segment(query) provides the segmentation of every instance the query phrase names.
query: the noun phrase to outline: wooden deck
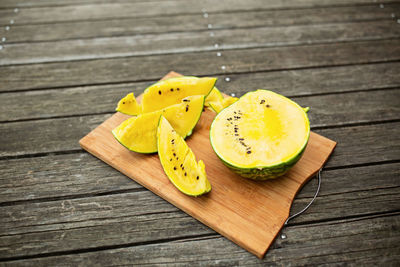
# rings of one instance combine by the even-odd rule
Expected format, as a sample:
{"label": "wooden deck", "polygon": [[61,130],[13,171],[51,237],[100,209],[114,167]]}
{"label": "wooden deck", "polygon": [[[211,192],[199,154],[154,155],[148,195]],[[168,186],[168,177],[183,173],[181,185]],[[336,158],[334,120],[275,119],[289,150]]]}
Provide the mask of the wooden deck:
{"label": "wooden deck", "polygon": [[[63,0],[0,0],[0,266],[183,265],[263,266],[278,265],[358,265],[399,266],[400,260],[400,1],[348,0],[225,0],[221,1],[171,0]],[[146,87],[172,70],[189,75],[219,77],[218,88],[225,93],[239,96],[248,91],[263,88],[279,92],[310,108],[312,130],[339,143],[322,173],[322,187],[319,197],[307,212],[293,220],[282,231],[286,236],[277,238],[262,261],[81,149],[77,141],[113,114],[117,100],[132,90],[137,96]],[[293,214],[309,202],[316,190],[316,180],[311,180],[298,195],[292,207]]]}

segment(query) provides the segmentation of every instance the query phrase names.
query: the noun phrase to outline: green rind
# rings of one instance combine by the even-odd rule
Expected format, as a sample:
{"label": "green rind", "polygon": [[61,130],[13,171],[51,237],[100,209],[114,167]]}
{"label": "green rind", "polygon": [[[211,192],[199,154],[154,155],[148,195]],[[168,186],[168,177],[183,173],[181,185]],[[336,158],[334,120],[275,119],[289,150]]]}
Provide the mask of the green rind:
{"label": "green rind", "polygon": [[[185,139],[190,136],[193,132],[193,130],[196,126],[201,117],[201,116],[203,112],[200,112],[196,122],[192,128],[188,133],[187,135],[183,137]],[[203,99],[202,109],[203,111],[204,107],[206,96],[204,96]]]}
{"label": "green rind", "polygon": [[[223,157],[219,155],[213,145],[211,130],[216,119],[218,115],[222,113],[223,110],[229,107],[229,106],[219,112],[212,122],[210,129],[210,142],[212,147],[214,151],[218,157],[223,163],[225,165],[233,171],[243,177],[255,180],[266,180],[278,178],[286,173],[296,164],[303,154],[308,143],[309,138],[310,134],[310,126],[309,127],[308,134],[306,139],[302,147],[297,154],[288,160],[274,165],[254,167],[249,168],[239,167],[232,164],[223,159]],[[284,97],[293,103],[297,106],[304,112],[309,126],[310,125],[307,113],[309,108],[304,109],[299,105],[291,99]],[[267,91],[278,94],[272,91],[263,89],[259,89],[255,91],[260,90]],[[241,98],[250,93],[253,93],[254,91],[244,94]],[[235,103],[241,100],[239,98]]]}
{"label": "green rind", "polygon": [[161,161],[162,156],[160,155],[158,147],[159,147],[158,132],[160,125],[161,120],[163,116],[161,115],[158,122],[157,129],[157,148],[158,154],[160,161],[161,164],[163,168],[164,172],[168,178],[169,180],[178,190],[186,195],[194,197],[198,197],[211,191],[211,187],[209,191],[205,191],[199,194],[191,194],[187,192],[186,192],[179,187],[180,186],[176,184],[173,179],[172,179],[168,176],[166,171],[164,170],[167,168],[164,163],[162,159]]}
{"label": "green rind", "polygon": [[[123,144],[119,139],[114,132],[114,130],[111,131],[115,139],[122,145],[129,150],[133,152],[144,154],[150,154],[158,152],[158,141],[157,144],[157,149],[153,151],[142,151],[134,150]],[[185,139],[190,136],[193,132],[193,130],[196,126],[200,119],[202,114],[202,112],[200,112],[198,117],[192,128],[190,129],[186,135],[187,136],[182,136],[183,139]],[[204,105],[206,96],[203,96],[202,110],[204,109]],[[161,113],[159,119],[157,126],[157,127],[159,126],[159,122],[162,115]]]}
{"label": "green rind", "polygon": [[[128,147],[122,143],[116,135],[115,134],[113,129],[112,131],[111,131],[114,137],[119,143],[130,151],[143,154],[150,154],[158,152],[156,151],[158,150],[147,152],[149,151],[142,152],[144,151],[140,151],[134,150]],[[160,116],[161,118],[161,115]]]}

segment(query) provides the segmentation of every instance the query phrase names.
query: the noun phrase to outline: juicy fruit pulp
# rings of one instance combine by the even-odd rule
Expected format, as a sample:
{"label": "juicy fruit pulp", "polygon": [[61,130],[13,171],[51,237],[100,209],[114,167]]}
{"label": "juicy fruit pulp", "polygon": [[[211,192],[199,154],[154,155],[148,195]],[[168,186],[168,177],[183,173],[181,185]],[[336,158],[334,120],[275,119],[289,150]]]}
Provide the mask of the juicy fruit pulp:
{"label": "juicy fruit pulp", "polygon": [[216,82],[217,78],[213,78],[207,77],[201,78],[184,76],[180,77],[172,78],[158,82],[152,85],[145,90],[143,94],[142,103],[142,111],[143,113],[155,111],[180,102],[184,98],[191,95],[203,95],[207,96],[213,88]]}
{"label": "juicy fruit pulp", "polygon": [[218,113],[225,108],[232,104],[238,100],[239,99],[235,97],[231,97],[229,96],[219,101],[215,101],[209,102],[210,107],[211,107],[214,112]]}
{"label": "juicy fruit pulp", "polygon": [[244,177],[263,180],[280,176],[290,169],[300,158],[308,141],[310,130],[309,121],[306,113],[299,105],[284,96],[265,90],[258,90],[246,94],[233,104],[220,112],[213,121],[210,131],[210,139],[213,149],[222,161],[236,172]]}
{"label": "juicy fruit pulp", "polygon": [[141,153],[152,153],[157,152],[157,127],[161,115],[165,116],[170,121],[177,133],[183,137],[190,135],[201,115],[203,109],[205,96],[203,95],[185,97],[180,104],[176,104],[154,112],[145,113],[138,116],[127,119],[112,131],[115,138],[123,145],[130,150]]}
{"label": "juicy fruit pulp", "polygon": [[137,115],[141,113],[141,107],[137,102],[135,97],[133,93],[129,93],[123,98],[119,101],[117,106],[116,111],[129,115]]}
{"label": "juicy fruit pulp", "polygon": [[198,196],[208,192],[211,190],[211,186],[206,176],[205,167],[204,163],[200,160],[197,164],[195,156],[184,140],[174,129],[165,117],[161,116],[158,127],[157,136],[158,154],[165,173],[172,183],[182,192],[188,195],[194,196]]}
{"label": "juicy fruit pulp", "polygon": [[215,87],[210,91],[210,92],[206,98],[205,101],[205,106],[208,107],[210,102],[218,102],[223,100],[223,96],[221,92]]}

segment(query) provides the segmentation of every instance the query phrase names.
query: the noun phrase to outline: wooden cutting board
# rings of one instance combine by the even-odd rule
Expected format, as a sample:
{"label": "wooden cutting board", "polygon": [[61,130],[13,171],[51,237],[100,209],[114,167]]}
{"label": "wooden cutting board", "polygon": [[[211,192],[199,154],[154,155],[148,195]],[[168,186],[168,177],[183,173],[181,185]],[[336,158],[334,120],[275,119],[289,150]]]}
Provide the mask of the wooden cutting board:
{"label": "wooden cutting board", "polygon": [[[212,149],[209,140],[210,125],[216,114],[208,109],[202,115],[192,135],[186,141],[195,154],[196,158],[204,161],[208,178],[212,186],[211,192],[201,197],[191,197],[182,193],[175,188],[164,173],[157,154],[141,154],[129,151],[117,142],[110,131],[130,116],[116,113],[80,140],[81,147],[185,212],[260,258],[262,258],[280,230],[289,215],[290,208],[296,194],[306,181],[317,173],[334,149],[336,142],[315,133],[311,132],[308,145],[300,161],[285,175],[275,180],[263,181],[254,181],[243,178],[230,171],[217,157]],[[164,79],[180,75],[171,71]]]}

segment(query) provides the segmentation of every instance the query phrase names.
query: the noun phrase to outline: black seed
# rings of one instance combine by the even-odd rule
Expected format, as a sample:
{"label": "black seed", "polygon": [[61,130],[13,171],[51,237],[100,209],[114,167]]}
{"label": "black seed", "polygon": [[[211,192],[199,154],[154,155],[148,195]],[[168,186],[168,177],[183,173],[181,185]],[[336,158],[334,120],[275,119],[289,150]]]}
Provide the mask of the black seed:
{"label": "black seed", "polygon": [[239,138],[240,141],[243,141],[245,139],[243,138]]}
{"label": "black seed", "polygon": [[170,91],[173,91],[175,89],[171,88]]}
{"label": "black seed", "polygon": [[187,173],[185,171],[184,175],[187,176]]}
{"label": "black seed", "polygon": [[234,111],[234,114],[236,114],[236,111]]}
{"label": "black seed", "polygon": [[161,91],[160,90],[158,91],[159,95],[161,95]]}
{"label": "black seed", "polygon": [[180,167],[184,166],[182,165],[184,164],[180,164]]}
{"label": "black seed", "polygon": [[121,103],[124,104],[125,104],[125,102]]}
{"label": "black seed", "polygon": [[269,108],[270,106],[271,105],[267,104],[266,107]]}
{"label": "black seed", "polygon": [[189,105],[187,105],[186,107],[186,111],[187,113],[189,109]]}
{"label": "black seed", "polygon": [[183,99],[183,102],[189,102],[191,101],[187,99]]}
{"label": "black seed", "polygon": [[177,160],[180,158],[176,157],[176,161]]}
{"label": "black seed", "polygon": [[265,102],[264,98],[263,100],[261,100],[260,104],[266,103]]}
{"label": "black seed", "polygon": [[177,88],[178,91],[181,89]]}
{"label": "black seed", "polygon": [[197,176],[196,179],[199,180],[199,176]]}
{"label": "black seed", "polygon": [[172,161],[172,158],[169,160]]}
{"label": "black seed", "polygon": [[250,154],[252,152],[249,150],[245,153]]}
{"label": "black seed", "polygon": [[239,136],[240,135],[236,133],[235,136]]}
{"label": "black seed", "polygon": [[174,171],[175,170],[178,168],[174,167]]}
{"label": "black seed", "polygon": [[176,153],[173,153],[174,158],[176,155]]}

